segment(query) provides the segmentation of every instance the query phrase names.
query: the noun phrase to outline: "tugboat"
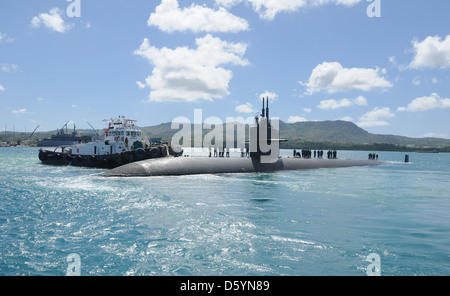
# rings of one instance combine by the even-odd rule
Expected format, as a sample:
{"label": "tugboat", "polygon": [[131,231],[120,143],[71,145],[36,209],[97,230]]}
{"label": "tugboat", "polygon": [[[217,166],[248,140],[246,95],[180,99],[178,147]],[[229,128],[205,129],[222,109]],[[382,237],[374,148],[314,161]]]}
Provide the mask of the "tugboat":
{"label": "tugboat", "polygon": [[72,145],[80,140],[84,142],[87,141],[92,141],[92,137],[87,135],[80,136],[76,130],[76,126],[74,124],[74,129],[72,133],[69,134],[67,131],[67,126],[68,122],[66,122],[64,126],[57,131],[57,134],[51,136],[51,138],[48,138],[37,141],[37,147],[50,147],[67,146]]}
{"label": "tugboat", "polygon": [[[156,142],[149,142],[144,139],[142,132],[135,124],[135,120],[126,119],[123,115],[116,119],[110,119],[103,136],[99,136],[91,142],[79,140],[78,143],[71,145],[67,147],[63,146],[58,147],[53,151],[45,150],[41,148],[39,152],[39,158],[43,164],[54,165],[66,165],[86,167],[111,169],[125,164],[148,159],[172,156],[177,157],[182,156],[183,152],[180,148],[169,146],[168,143]],[[108,120],[103,121],[108,122]]]}

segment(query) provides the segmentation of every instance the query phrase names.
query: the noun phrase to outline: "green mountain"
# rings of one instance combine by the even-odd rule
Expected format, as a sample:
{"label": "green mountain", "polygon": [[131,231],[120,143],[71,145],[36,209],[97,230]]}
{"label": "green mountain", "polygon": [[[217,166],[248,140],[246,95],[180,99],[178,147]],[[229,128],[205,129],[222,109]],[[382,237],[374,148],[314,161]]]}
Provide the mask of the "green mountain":
{"label": "green mountain", "polygon": [[373,143],[370,139],[371,134],[350,122],[342,121],[325,121],[323,122],[301,122],[289,124],[289,123],[280,122],[280,134],[282,138],[284,138],[295,141],[302,140],[300,141],[323,142],[352,143],[354,144]]}
{"label": "green mountain", "polygon": [[323,122],[302,122],[290,124],[280,122],[281,135],[292,140],[299,140],[315,142],[330,142],[352,144],[388,144],[404,146],[428,147],[432,146],[437,147],[441,147],[450,146],[450,140],[437,138],[412,138],[403,136],[372,134],[359,127],[352,122],[344,121],[325,121]]}
{"label": "green mountain", "polygon": [[355,123],[344,121],[325,121],[323,122],[301,122],[291,124],[280,122],[280,131],[281,137],[290,140],[286,143],[285,148],[304,147],[310,149],[317,149],[324,146],[327,147],[321,149],[344,149],[367,150],[385,150],[404,151],[408,150],[425,151],[431,151],[435,150],[446,151],[450,151],[450,140],[437,138],[415,138],[393,135],[372,134],[354,124]]}
{"label": "green mountain", "polygon": [[[300,122],[296,123],[286,123],[280,120],[280,138],[288,140],[286,143],[282,143],[281,148],[292,149],[300,148],[311,149],[336,149],[381,150],[431,150],[438,149],[442,151],[450,151],[450,140],[437,138],[415,138],[393,135],[386,135],[372,134],[352,123],[347,121]],[[171,123],[164,123],[159,125],[150,127],[143,127],[142,129],[149,138],[161,137],[166,141],[170,141],[175,133],[180,130],[171,130]],[[210,130],[204,130],[203,135],[209,134]],[[246,126],[246,133],[248,138],[248,126]],[[226,131],[224,127],[224,140]],[[193,135],[192,129],[191,134]]]}

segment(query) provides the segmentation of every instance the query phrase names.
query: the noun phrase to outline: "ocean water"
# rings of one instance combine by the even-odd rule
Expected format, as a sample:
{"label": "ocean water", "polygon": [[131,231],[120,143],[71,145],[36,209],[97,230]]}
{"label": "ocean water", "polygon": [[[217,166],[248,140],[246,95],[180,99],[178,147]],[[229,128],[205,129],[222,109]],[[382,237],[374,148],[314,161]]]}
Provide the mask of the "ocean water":
{"label": "ocean water", "polygon": [[[34,275],[55,276],[66,275],[69,255],[78,254],[81,275],[218,276],[262,276],[333,275],[366,276],[369,263],[366,259],[371,254],[379,255],[381,276],[416,276],[450,275],[450,154],[431,154],[409,153],[411,162],[403,163],[405,153],[378,152],[380,159],[389,162],[381,166],[282,172],[270,174],[237,174],[142,178],[105,178],[100,175],[104,170],[69,167],[54,167],[40,164],[37,148],[0,148],[0,275]],[[368,152],[338,151],[339,158],[367,158]],[[282,150],[283,155],[290,155],[291,151]]]}

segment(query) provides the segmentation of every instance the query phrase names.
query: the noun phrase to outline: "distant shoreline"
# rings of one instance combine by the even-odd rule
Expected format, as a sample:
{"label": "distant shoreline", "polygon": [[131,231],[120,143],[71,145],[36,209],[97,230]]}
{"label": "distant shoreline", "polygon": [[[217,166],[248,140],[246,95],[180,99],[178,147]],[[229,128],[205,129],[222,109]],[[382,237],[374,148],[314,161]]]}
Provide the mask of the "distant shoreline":
{"label": "distant shoreline", "polygon": [[409,147],[391,144],[378,143],[370,144],[351,144],[343,143],[321,142],[301,142],[299,143],[283,143],[280,145],[280,149],[298,149],[298,147],[302,147],[304,149],[308,149],[337,150],[360,151],[369,151],[404,152],[434,153],[450,153],[450,146],[442,147]]}
{"label": "distant shoreline", "polygon": [[[280,146],[280,149],[288,150],[292,150],[294,149],[299,150],[303,149],[316,150],[331,150],[350,151],[385,152],[406,152],[427,153],[431,154],[446,153],[450,153],[450,147],[436,148],[417,148],[401,147],[401,146],[394,148],[383,148],[381,144],[366,145],[362,144],[358,145],[359,144],[351,145],[346,144],[330,143],[325,142],[323,143],[315,143],[315,145],[308,144],[308,145],[297,146],[287,145],[285,144]],[[0,145],[0,148],[40,148],[35,145]]]}

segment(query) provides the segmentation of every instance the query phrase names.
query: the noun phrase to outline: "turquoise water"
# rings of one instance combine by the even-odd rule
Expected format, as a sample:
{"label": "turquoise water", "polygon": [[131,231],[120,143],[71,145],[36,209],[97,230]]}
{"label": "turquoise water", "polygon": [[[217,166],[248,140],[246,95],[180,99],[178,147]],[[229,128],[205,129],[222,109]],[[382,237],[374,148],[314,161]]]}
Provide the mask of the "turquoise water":
{"label": "turquoise water", "polygon": [[[242,174],[141,178],[104,178],[100,176],[103,170],[68,167],[53,167],[39,164],[37,148],[0,148],[0,275],[65,275],[68,266],[67,257],[72,253],[78,254],[81,262],[81,275],[357,275],[366,276],[367,256],[373,253],[380,255],[382,275],[450,275],[450,154],[429,154],[409,153],[411,163],[403,163],[405,153],[379,152],[380,159],[389,162],[381,166],[285,172],[270,174]],[[338,151],[339,158],[367,158],[368,152]],[[284,155],[290,155],[291,151],[283,151]]]}

